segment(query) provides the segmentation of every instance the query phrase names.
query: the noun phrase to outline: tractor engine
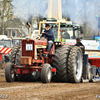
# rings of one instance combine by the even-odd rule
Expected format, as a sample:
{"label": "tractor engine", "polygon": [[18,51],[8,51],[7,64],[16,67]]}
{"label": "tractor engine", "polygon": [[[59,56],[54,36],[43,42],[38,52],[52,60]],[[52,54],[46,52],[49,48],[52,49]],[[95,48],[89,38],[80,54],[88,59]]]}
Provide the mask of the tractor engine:
{"label": "tractor engine", "polygon": [[35,64],[39,65],[37,64],[42,64],[43,60],[43,52],[47,51],[46,50],[46,47],[47,43],[45,41],[37,40],[25,39],[27,40],[22,40],[22,45],[21,49],[22,47],[22,52],[20,60],[20,64],[27,65],[37,65]]}

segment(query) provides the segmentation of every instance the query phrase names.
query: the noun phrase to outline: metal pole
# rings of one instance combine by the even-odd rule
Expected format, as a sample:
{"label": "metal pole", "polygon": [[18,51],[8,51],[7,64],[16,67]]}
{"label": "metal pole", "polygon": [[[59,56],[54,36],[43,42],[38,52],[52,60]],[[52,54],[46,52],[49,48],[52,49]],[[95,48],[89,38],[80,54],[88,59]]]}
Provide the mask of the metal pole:
{"label": "metal pole", "polygon": [[61,21],[62,17],[62,7],[61,0],[58,0],[58,6],[57,4],[58,10],[58,17],[57,15],[58,19],[60,19]]}
{"label": "metal pole", "polygon": [[52,7],[53,3],[52,5],[52,0],[48,0],[48,18],[52,18]]}
{"label": "metal pole", "polygon": [[98,34],[98,16],[97,18],[97,36]]}
{"label": "metal pole", "polygon": [[48,18],[51,18],[60,19],[61,21],[62,17],[62,9],[61,0],[48,0]]}

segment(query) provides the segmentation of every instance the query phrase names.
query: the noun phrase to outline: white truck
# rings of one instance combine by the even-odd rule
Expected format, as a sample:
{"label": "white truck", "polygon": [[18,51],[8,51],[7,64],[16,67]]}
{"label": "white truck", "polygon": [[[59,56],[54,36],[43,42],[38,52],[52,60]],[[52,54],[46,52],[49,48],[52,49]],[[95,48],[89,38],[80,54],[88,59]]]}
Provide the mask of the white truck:
{"label": "white truck", "polygon": [[7,37],[6,35],[0,35],[0,63],[7,62],[8,62],[8,56],[7,55],[11,52],[12,48],[11,49],[12,45],[12,39]]}

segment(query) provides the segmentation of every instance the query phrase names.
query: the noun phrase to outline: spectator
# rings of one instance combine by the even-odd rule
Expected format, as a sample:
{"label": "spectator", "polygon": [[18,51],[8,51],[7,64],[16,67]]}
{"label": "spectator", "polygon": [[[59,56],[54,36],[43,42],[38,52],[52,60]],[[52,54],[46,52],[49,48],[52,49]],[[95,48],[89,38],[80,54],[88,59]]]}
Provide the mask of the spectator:
{"label": "spectator", "polygon": [[75,46],[77,46],[81,47],[83,54],[85,53],[85,47],[81,42],[80,38],[76,38],[76,42]]}

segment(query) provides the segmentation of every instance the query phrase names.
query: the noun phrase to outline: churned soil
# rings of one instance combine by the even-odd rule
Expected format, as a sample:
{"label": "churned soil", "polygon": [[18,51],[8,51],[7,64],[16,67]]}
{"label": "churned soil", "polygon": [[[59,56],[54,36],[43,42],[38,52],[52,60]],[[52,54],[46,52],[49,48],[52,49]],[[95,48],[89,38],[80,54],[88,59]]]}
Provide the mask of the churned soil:
{"label": "churned soil", "polygon": [[[79,84],[73,83],[61,83],[53,82],[46,84],[42,83],[41,81],[35,82],[14,82],[12,83],[6,82],[5,78],[4,69],[0,69],[0,100],[2,99],[5,100],[99,100],[100,98],[99,99],[100,91],[100,85],[99,81],[98,83],[77,83]],[[95,97],[97,96],[98,98]]]}

